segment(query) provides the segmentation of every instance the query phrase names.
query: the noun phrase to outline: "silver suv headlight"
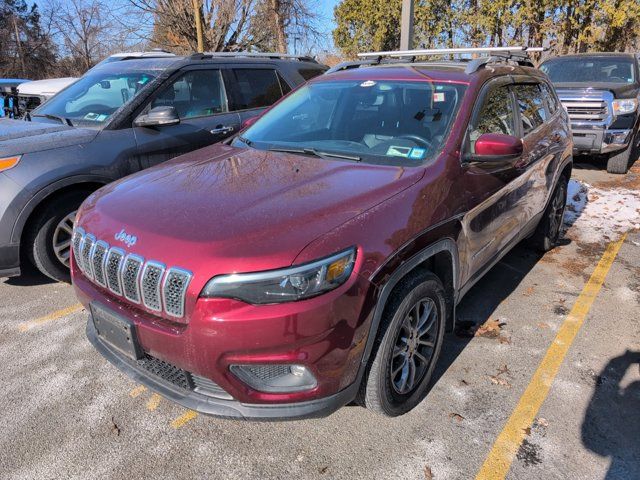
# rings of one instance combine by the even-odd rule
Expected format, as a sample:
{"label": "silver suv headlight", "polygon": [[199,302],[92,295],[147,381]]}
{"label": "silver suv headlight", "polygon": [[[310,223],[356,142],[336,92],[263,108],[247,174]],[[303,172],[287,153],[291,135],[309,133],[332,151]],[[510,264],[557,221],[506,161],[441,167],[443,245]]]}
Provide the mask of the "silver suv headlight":
{"label": "silver suv headlight", "polygon": [[284,269],[252,273],[224,275],[212,278],[206,285],[201,293],[201,297],[233,298],[253,304],[267,304],[297,301],[313,297],[334,289],[346,282],[354,269],[356,251],[354,247],[350,249],[320,260],[305,264]]}

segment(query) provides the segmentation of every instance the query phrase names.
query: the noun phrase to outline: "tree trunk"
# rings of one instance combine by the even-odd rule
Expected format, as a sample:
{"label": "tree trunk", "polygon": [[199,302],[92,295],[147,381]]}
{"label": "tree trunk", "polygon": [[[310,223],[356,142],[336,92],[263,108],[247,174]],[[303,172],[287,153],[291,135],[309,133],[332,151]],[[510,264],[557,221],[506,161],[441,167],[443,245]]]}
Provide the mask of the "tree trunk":
{"label": "tree trunk", "polygon": [[285,29],[284,6],[285,1],[281,0],[271,0],[271,7],[276,33],[277,48],[279,53],[287,53],[288,49],[287,41],[287,37]]}

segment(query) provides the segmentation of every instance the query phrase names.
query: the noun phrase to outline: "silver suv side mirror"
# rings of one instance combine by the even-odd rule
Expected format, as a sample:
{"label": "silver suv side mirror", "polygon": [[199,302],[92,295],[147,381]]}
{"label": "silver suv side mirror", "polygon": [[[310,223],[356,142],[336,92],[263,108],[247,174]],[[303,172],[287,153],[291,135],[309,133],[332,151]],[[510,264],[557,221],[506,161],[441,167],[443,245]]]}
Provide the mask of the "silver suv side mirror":
{"label": "silver suv side mirror", "polygon": [[180,119],[176,110],[173,106],[160,106],[153,108],[146,114],[140,115],[134,121],[134,126],[141,127],[146,127],[161,126],[174,125],[180,123]]}

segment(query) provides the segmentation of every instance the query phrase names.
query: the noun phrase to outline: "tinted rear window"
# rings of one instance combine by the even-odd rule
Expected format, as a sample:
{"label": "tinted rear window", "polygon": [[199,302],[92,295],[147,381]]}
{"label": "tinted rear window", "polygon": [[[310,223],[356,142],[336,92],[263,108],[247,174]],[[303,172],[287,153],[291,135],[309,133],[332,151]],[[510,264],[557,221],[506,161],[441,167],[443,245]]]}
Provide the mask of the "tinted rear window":
{"label": "tinted rear window", "polygon": [[323,73],[324,70],[316,68],[302,68],[298,70],[298,73],[307,81]]}
{"label": "tinted rear window", "polygon": [[236,101],[235,110],[240,110],[264,107],[269,106],[279,99],[283,95],[278,77],[275,70],[267,69],[234,69],[236,94]]}

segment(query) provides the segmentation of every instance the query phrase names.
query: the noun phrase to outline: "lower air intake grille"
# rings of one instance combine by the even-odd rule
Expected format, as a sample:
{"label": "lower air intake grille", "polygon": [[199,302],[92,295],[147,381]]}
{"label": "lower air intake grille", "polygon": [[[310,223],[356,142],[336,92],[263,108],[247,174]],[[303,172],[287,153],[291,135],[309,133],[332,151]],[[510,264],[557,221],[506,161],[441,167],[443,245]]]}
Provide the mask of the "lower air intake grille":
{"label": "lower air intake grille", "polygon": [[146,357],[137,361],[137,365],[152,374],[176,386],[186,390],[192,390],[192,385],[189,377],[189,373],[173,365],[148,355]]}
{"label": "lower air intake grille", "polygon": [[250,371],[254,375],[263,380],[269,380],[286,375],[290,373],[290,365],[279,365],[274,365],[246,366],[242,367]]}

